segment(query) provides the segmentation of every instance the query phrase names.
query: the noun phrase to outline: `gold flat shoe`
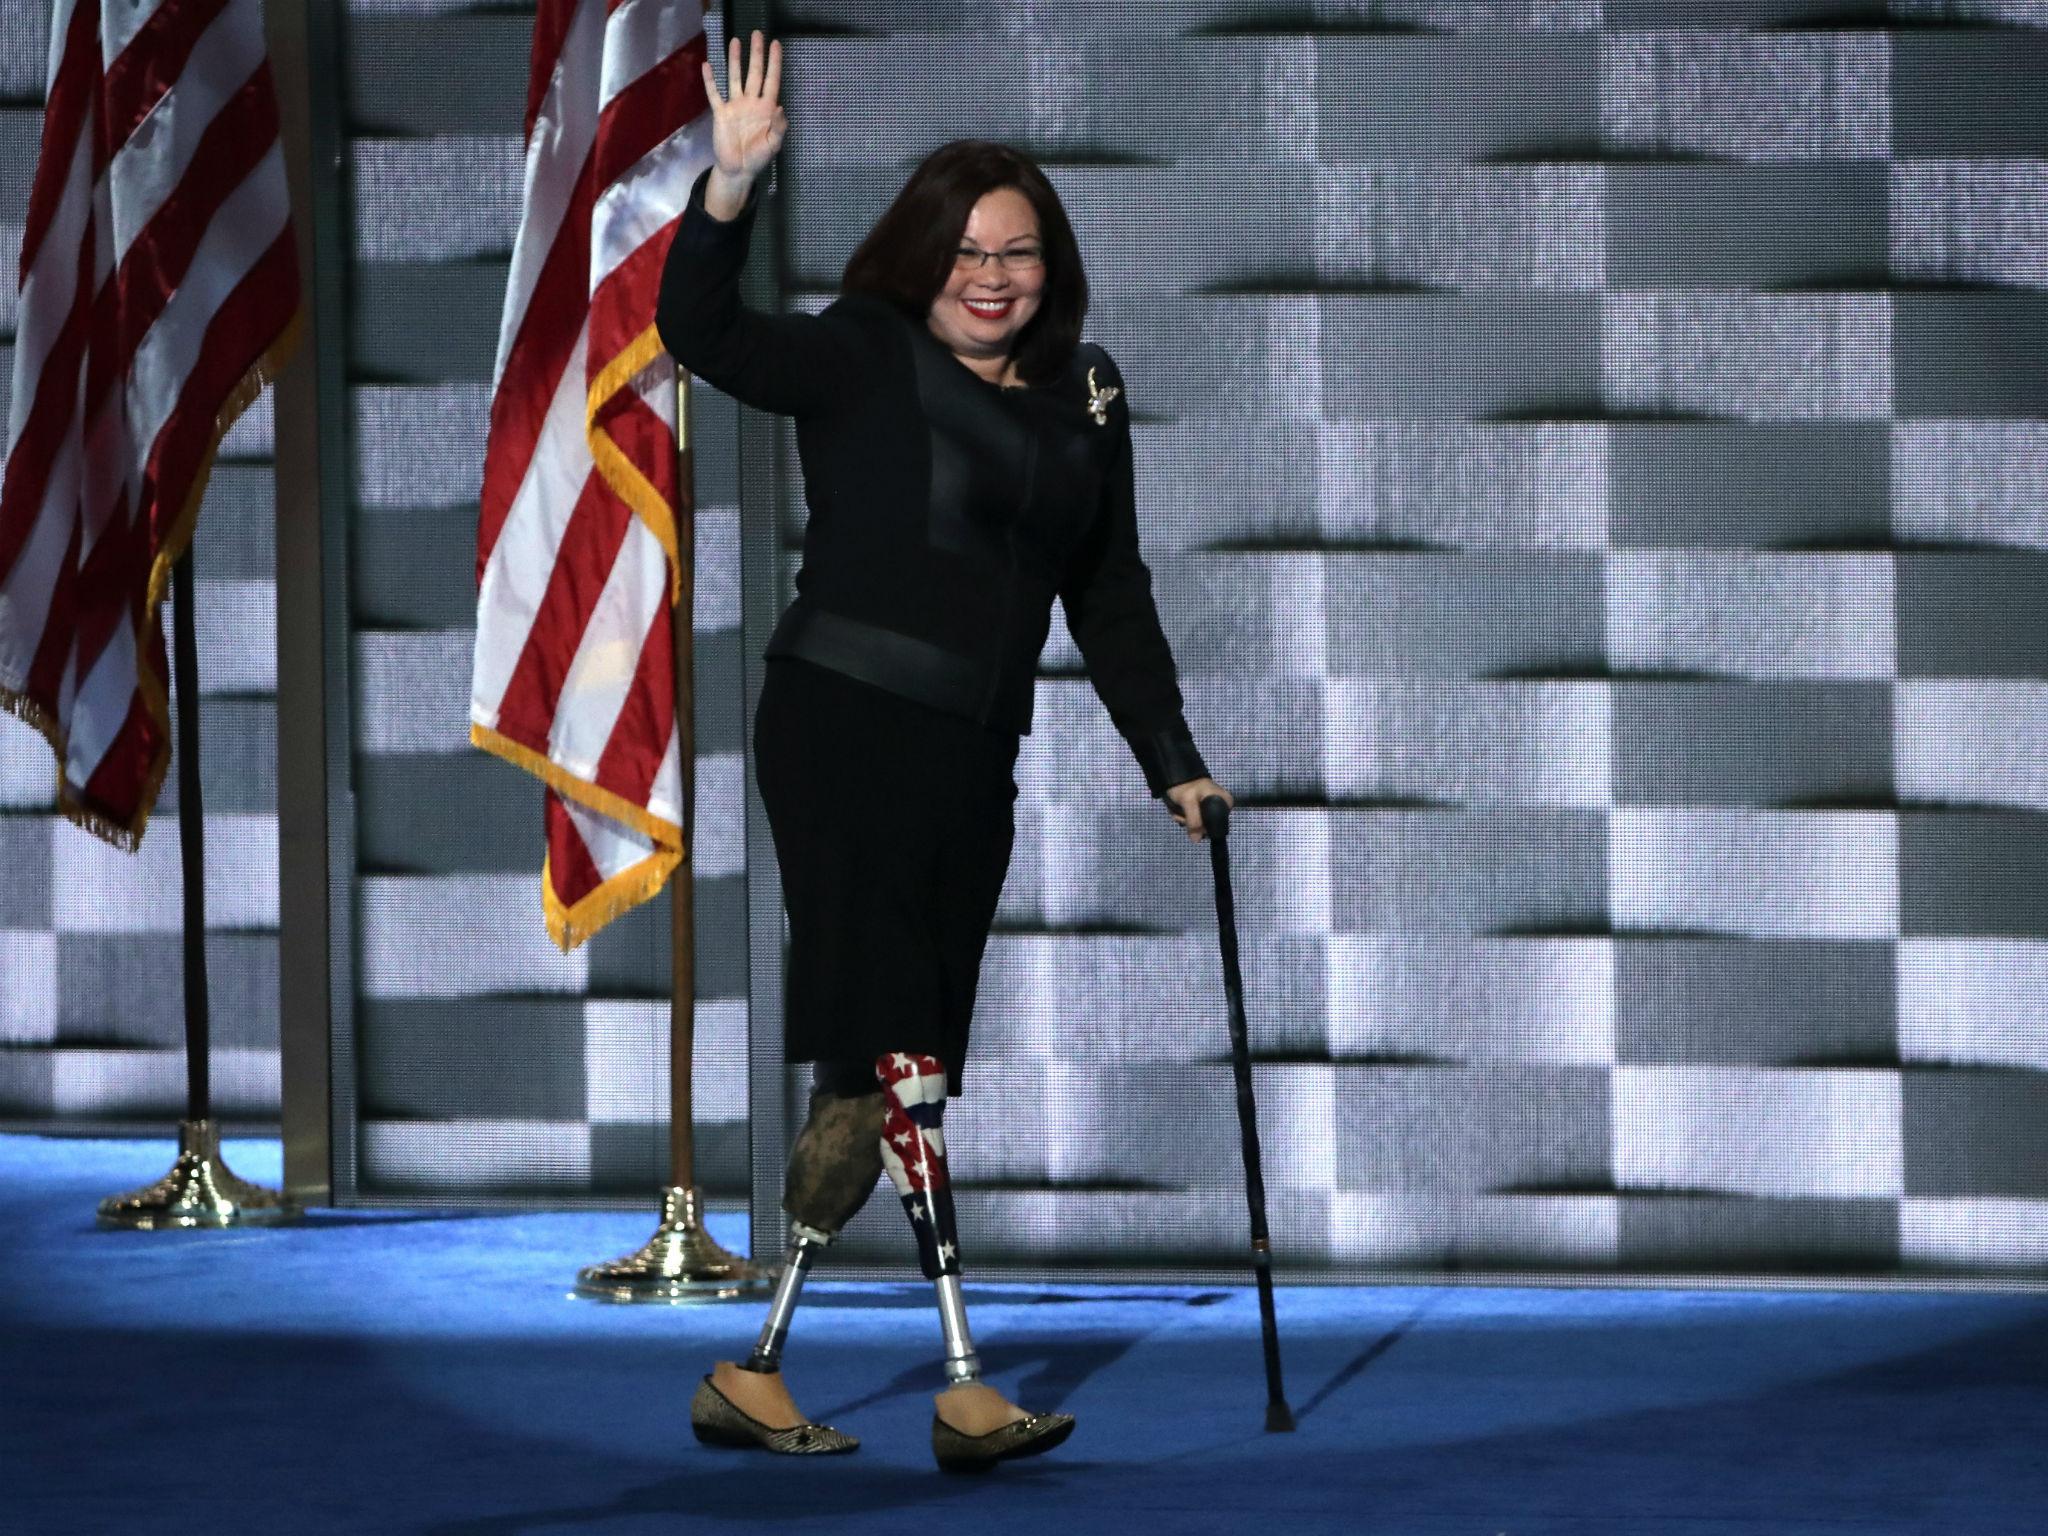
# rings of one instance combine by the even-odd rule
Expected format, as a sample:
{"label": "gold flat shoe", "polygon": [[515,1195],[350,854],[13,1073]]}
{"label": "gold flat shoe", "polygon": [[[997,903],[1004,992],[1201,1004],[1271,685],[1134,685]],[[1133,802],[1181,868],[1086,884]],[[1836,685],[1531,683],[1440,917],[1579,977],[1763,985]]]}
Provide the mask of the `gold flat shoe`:
{"label": "gold flat shoe", "polygon": [[990,1471],[997,1462],[1036,1455],[1053,1449],[1067,1439],[1075,1426],[1075,1417],[1064,1413],[1035,1414],[980,1436],[968,1436],[934,1415],[932,1430],[933,1451],[941,1471],[965,1473]]}
{"label": "gold flat shoe", "polygon": [[690,1412],[693,1434],[703,1444],[734,1448],[760,1448],[782,1455],[840,1454],[856,1450],[859,1441],[830,1427],[808,1422],[782,1429],[772,1428],[748,1415],[714,1386],[709,1376],[705,1376],[693,1397]]}

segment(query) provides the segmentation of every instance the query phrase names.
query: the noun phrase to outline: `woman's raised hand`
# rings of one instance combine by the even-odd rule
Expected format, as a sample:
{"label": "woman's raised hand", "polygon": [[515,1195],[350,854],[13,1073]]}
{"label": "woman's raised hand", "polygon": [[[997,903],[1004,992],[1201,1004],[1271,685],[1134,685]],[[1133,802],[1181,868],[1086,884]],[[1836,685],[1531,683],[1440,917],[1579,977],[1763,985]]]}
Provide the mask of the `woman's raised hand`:
{"label": "woman's raised hand", "polygon": [[780,42],[768,43],[758,29],[751,34],[751,58],[742,69],[742,43],[736,36],[728,41],[728,70],[729,98],[721,95],[708,58],[701,67],[708,101],[713,118],[713,150],[715,169],[743,192],[779,151],[789,124],[778,100],[782,59]]}

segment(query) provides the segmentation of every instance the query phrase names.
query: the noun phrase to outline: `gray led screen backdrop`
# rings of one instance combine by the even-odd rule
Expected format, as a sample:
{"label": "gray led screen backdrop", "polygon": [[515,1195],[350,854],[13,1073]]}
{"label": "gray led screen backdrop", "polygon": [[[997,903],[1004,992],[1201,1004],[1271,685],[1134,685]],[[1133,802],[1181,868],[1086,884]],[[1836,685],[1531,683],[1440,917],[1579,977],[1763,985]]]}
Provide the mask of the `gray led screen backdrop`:
{"label": "gray led screen backdrop", "polygon": [[[1095,295],[1089,331],[1118,356],[1134,410],[1142,530],[1199,741],[1242,804],[1233,840],[1276,1249],[1294,1274],[2048,1276],[2048,8],[2038,3],[1776,3],[854,4],[742,5],[785,39],[791,135],[757,233],[757,300],[812,311],[830,300],[844,258],[919,157],[948,137],[994,136],[1039,154],[1078,226]],[[564,961],[540,932],[537,791],[465,745],[475,505],[492,350],[517,206],[529,12],[442,0],[350,0],[345,31],[348,320],[353,439],[348,586],[356,984],[341,1040],[344,1199],[649,1198],[663,1171],[666,921],[647,910]],[[1207,862],[1148,800],[1057,622],[1023,759],[1016,858],[985,967],[968,1092],[948,1117],[969,1270],[1236,1266],[1245,1228]],[[713,1196],[752,1200],[760,1249],[778,1246],[774,1194],[805,1078],[780,1071],[774,857],[751,806],[745,721],[804,515],[792,434],[699,387],[699,1139]],[[55,895],[13,887],[1,916],[0,1114],[104,1114],[129,1070],[82,1043],[119,1027],[119,999],[85,1004],[174,936],[65,931],[75,838],[50,820],[33,736],[0,722],[5,844]],[[829,1262],[915,1273],[908,1231],[884,1190]],[[8,144],[32,149],[40,68],[9,64]],[[236,655],[232,700],[259,723],[266,662]],[[0,169],[11,258],[28,172]],[[257,959],[276,899],[244,920]]]}
{"label": "gray led screen backdrop", "polygon": [[[1197,733],[1218,776],[1245,800],[1233,833],[1276,1247],[1291,1267],[1370,1271],[2048,1273],[2048,424],[2048,38],[2038,6],[1883,6],[1476,4],[944,7],[780,5],[792,125],[775,212],[790,303],[824,303],[851,248],[920,154],[951,136],[1004,137],[1043,155],[1078,227],[1095,292],[1090,333],[1120,358],[1134,414],[1142,527]],[[948,1118],[969,1261],[1183,1264],[1243,1251],[1245,1223],[1206,861],[1164,823],[1063,641],[1053,644],[1025,757],[1018,852],[986,968],[969,1092]],[[908,1250],[893,1199],[859,1218],[855,1252],[899,1263]],[[801,521],[790,444],[784,527]]]}

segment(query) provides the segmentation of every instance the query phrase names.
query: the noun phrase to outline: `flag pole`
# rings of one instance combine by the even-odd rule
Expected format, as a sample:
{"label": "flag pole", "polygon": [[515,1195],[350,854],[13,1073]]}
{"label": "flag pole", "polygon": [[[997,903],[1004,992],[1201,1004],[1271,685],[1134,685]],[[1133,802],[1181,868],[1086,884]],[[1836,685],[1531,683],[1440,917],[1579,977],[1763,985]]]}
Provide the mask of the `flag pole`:
{"label": "flag pole", "polygon": [[660,1219],[654,1236],[635,1253],[579,1271],[575,1294],[588,1298],[621,1302],[680,1302],[736,1298],[768,1287],[768,1273],[717,1244],[703,1225],[703,1198],[695,1180],[693,1134],[693,1073],[695,978],[694,882],[695,732],[694,643],[695,499],[688,377],[678,368],[675,377],[679,463],[676,532],[678,595],[672,611],[674,711],[682,781],[681,861],[670,879],[671,928],[669,1182],[662,1192]]}
{"label": "flag pole", "polygon": [[299,1212],[274,1191],[245,1182],[229,1170],[219,1151],[219,1128],[211,1117],[210,1068],[210,1012],[205,947],[204,827],[200,766],[199,695],[192,559],[189,545],[173,564],[173,651],[182,897],[183,979],[187,1082],[186,1115],[179,1128],[179,1152],[170,1172],[153,1185],[100,1202],[97,1215],[101,1226],[144,1230],[270,1224],[295,1218]]}
{"label": "flag pole", "polygon": [[670,1187],[694,1194],[693,1079],[695,971],[694,880],[694,811],[696,800],[696,767],[694,654],[695,496],[689,386],[681,368],[676,368],[676,384],[679,463],[676,537],[679,590],[672,618],[674,713],[682,785],[681,862],[670,881],[671,928],[670,1055]]}

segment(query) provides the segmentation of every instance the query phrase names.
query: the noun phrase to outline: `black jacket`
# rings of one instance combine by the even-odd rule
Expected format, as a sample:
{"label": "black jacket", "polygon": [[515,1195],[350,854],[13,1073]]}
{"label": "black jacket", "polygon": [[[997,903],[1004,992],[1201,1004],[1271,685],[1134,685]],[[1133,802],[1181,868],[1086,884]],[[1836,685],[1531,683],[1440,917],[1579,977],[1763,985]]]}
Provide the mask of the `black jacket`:
{"label": "black jacket", "polygon": [[708,171],[694,186],[665,267],[656,317],[663,344],[685,369],[753,407],[794,416],[810,512],[795,599],[774,632],[767,654],[800,657],[943,710],[1021,734],[1030,730],[1036,669],[1057,595],[1097,690],[1156,793],[1207,773],[1194,745],[1138,543],[1127,401],[1115,363],[1100,347],[1085,343],[1052,384],[1003,390],[970,371],[918,320],[875,296],[843,295],[820,315],[765,315],[743,307],[737,290],[758,194],[732,222],[714,220],[702,206]]}

